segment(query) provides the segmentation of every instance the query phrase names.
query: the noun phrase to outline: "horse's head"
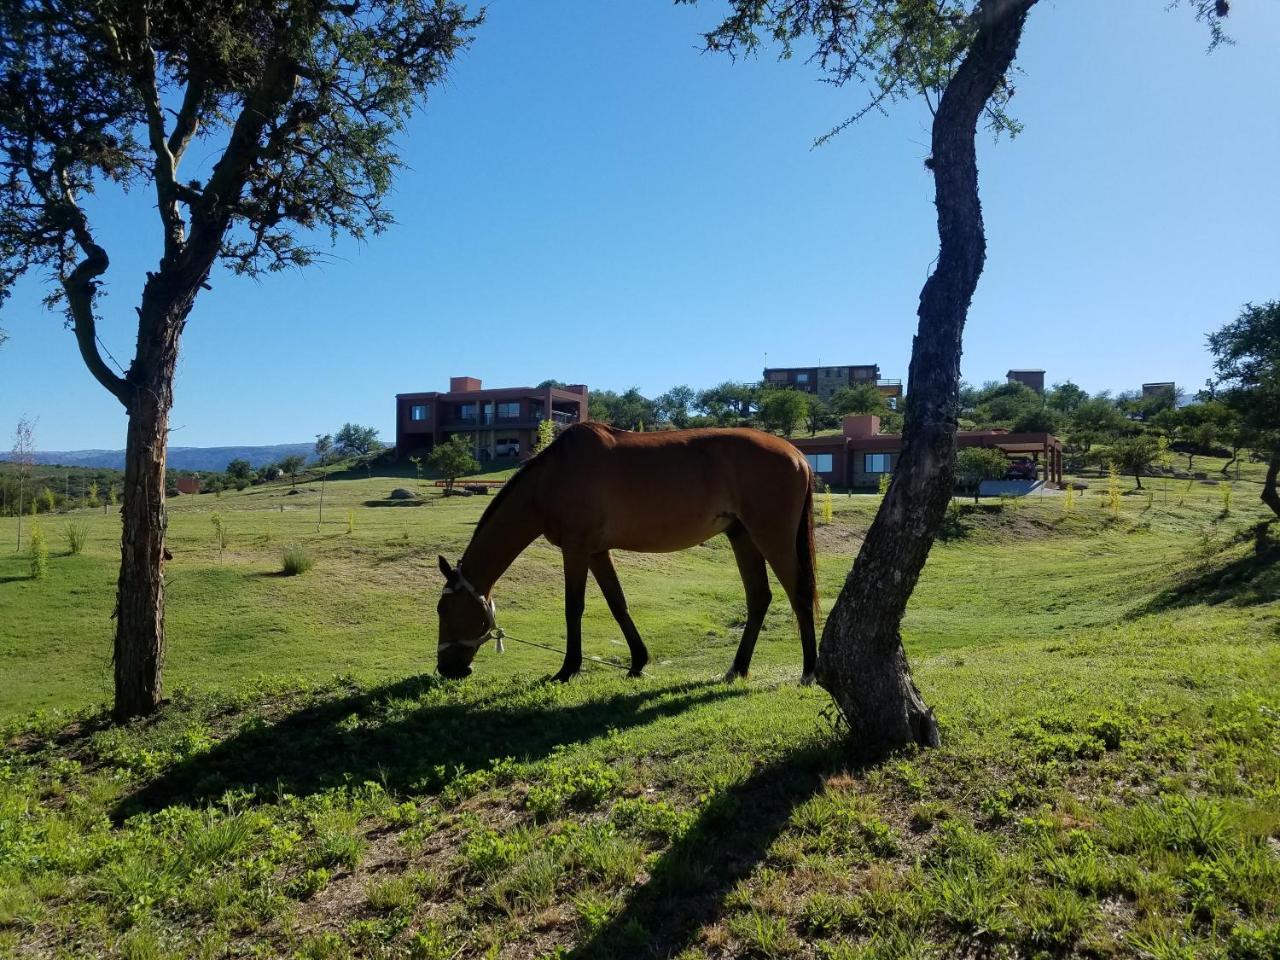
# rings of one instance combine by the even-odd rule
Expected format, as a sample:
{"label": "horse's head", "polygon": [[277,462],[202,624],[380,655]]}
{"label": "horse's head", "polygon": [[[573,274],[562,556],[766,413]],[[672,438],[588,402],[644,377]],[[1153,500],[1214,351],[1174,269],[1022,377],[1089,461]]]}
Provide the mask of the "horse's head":
{"label": "horse's head", "polygon": [[497,630],[494,617],[495,609],[493,602],[481,594],[464,577],[460,568],[453,569],[441,555],[438,559],[440,569],[445,578],[445,584],[437,608],[439,627],[437,658],[437,671],[447,679],[461,679],[471,674],[471,662],[476,652]]}

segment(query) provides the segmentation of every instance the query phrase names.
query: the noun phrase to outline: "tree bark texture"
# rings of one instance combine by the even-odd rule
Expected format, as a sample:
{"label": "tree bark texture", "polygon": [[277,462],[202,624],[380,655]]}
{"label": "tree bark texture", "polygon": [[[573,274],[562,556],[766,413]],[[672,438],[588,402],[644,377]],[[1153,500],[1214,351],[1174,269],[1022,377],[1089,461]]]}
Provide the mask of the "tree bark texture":
{"label": "tree bark texture", "polygon": [[126,376],[128,425],[122,504],[121,564],[118,582],[114,649],[115,719],[121,721],[153,713],[162,700],[166,640],[164,572],[167,515],[165,493],[167,437],[180,337],[197,291],[209,271],[207,262],[197,274],[184,269],[164,270],[150,276],[143,292],[136,355]]}
{"label": "tree bark texture", "polygon": [[823,630],[817,674],[849,724],[855,752],[872,758],[908,745],[935,746],[940,742],[936,720],[913,682],[900,634],[902,616],[946,512],[952,491],[963,326],[985,260],[985,240],[978,188],[975,141],[978,119],[1014,60],[1029,9],[1037,0],[986,0],[975,13],[978,30],[939,103],[932,130],[932,156],[940,246],[937,267],[922,289],[910,368],[903,448],[890,488]]}

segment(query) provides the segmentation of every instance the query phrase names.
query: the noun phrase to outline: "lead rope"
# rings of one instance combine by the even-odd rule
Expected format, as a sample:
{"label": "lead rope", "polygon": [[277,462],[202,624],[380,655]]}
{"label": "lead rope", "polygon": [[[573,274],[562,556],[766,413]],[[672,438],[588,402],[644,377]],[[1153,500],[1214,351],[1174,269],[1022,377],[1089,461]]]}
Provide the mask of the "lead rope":
{"label": "lead rope", "polygon": [[[502,632],[500,627],[497,634],[498,643],[497,650],[502,653],[501,641],[504,637],[508,640],[548,651],[559,656],[563,656],[561,651],[547,645],[533,641],[522,639]],[[583,654],[583,659],[588,662],[621,670],[630,671],[628,666],[598,657]]]}

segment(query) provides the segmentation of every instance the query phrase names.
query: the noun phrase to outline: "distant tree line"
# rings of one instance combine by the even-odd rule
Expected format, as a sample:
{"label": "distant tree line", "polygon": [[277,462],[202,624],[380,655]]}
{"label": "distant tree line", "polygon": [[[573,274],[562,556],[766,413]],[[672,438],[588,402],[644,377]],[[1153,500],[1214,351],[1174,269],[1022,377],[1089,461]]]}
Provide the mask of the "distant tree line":
{"label": "distant tree line", "polygon": [[[838,426],[841,418],[849,413],[881,415],[885,431],[897,429],[901,424],[901,414],[889,407],[886,399],[873,384],[860,384],[839,390],[827,400],[805,392],[757,383],[726,381],[708,389],[696,390],[687,385],[678,385],[653,398],[646,397],[635,386],[621,393],[611,390],[593,391],[589,398],[589,419],[630,430],[679,429],[702,427],[756,427],[789,436],[802,431],[812,434]],[[545,381],[539,386],[556,386],[557,381]]]}

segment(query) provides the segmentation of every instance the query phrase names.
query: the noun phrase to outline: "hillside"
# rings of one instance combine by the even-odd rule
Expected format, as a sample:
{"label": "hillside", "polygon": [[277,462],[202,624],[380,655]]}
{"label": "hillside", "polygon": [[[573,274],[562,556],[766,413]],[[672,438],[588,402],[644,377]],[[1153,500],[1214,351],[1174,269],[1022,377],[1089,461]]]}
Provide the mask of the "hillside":
{"label": "hillside", "polygon": [[[279,461],[287,456],[300,455],[312,458],[314,453],[313,443],[292,443],[260,446],[193,447],[170,446],[168,450],[167,464],[170,469],[192,471],[223,471],[232,459],[247,459],[254,469]],[[124,466],[124,450],[89,450],[69,451],[43,451],[33,454],[38,464],[122,470]],[[0,460],[10,460],[11,454],[7,452],[0,452]]]}
{"label": "hillside", "polygon": [[[903,631],[918,683],[939,714],[944,746],[864,769],[847,763],[822,690],[798,688],[799,652],[793,621],[777,587],[748,683],[720,683],[742,629],[743,593],[724,537],[676,555],[617,555],[619,574],[654,661],[640,682],[615,671],[627,649],[593,583],[584,624],[587,672],[566,686],[546,683],[564,642],[559,552],[536,542],[495,589],[509,652],[482,651],[467,682],[433,677],[438,552],[457,559],[488,498],[390,500],[405,476],[329,480],[321,524],[318,483],[182,497],[170,503],[168,690],[172,699],[158,719],[119,728],[104,723],[119,518],[89,511],[42,519],[54,551],[49,579],[30,581],[24,554],[0,553],[0,957],[587,958],[834,960],[915,957],[1274,957],[1280,949],[1280,573],[1274,531],[1256,555],[1257,479],[1249,474],[1227,501],[1218,485],[1156,481],[1150,495],[1126,495],[1113,513],[1096,486],[1068,507],[1061,495],[957,505],[914,595]],[[817,529],[823,607],[828,610],[880,498],[820,498],[832,518]],[[293,543],[312,553],[316,566],[300,576],[280,576],[281,548]],[[63,547],[63,524],[83,523],[88,544],[74,557]],[[225,551],[215,544],[214,513],[229,536]]]}

